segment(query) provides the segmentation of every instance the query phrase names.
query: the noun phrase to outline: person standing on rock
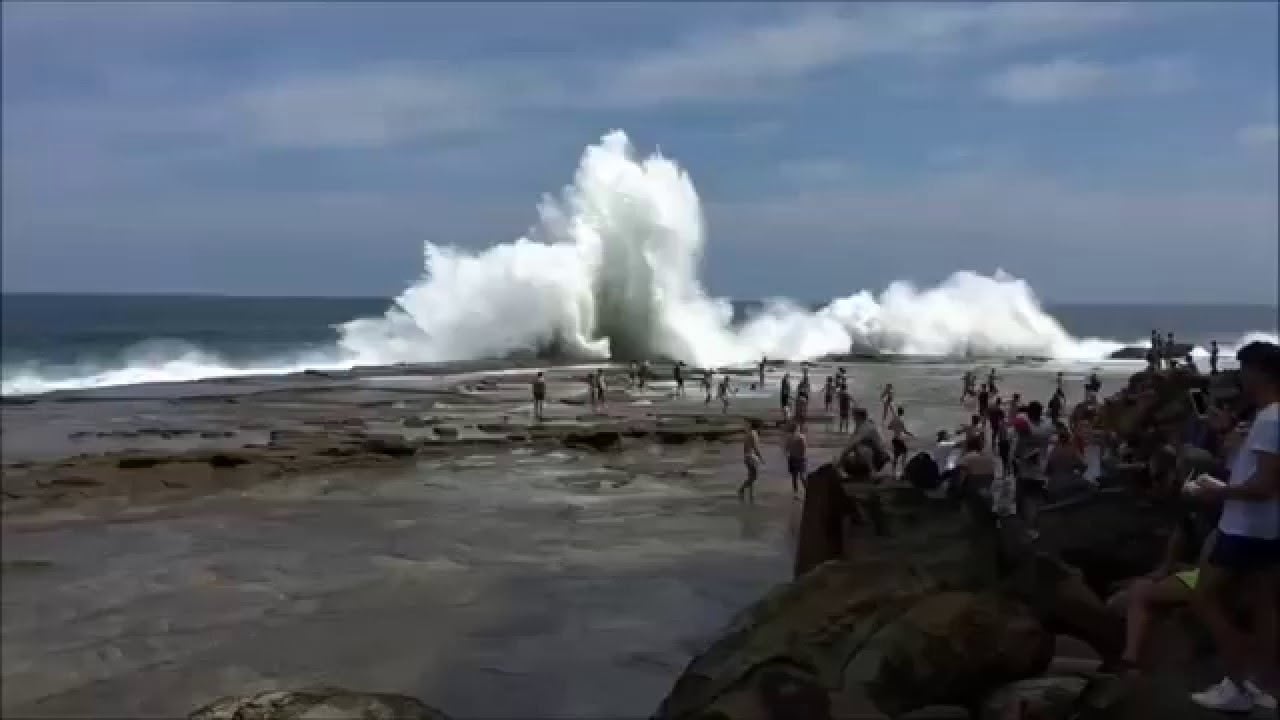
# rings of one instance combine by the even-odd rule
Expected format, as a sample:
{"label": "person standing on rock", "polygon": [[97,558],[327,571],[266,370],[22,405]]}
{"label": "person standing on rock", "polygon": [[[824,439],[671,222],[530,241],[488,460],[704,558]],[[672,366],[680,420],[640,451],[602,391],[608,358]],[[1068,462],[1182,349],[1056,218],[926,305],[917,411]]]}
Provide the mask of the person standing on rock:
{"label": "person standing on rock", "polygon": [[823,394],[824,412],[829,416],[834,399],[835,391],[835,383],[833,377],[827,376],[824,383]]}
{"label": "person standing on rock", "polygon": [[649,374],[649,364],[647,360],[640,362],[638,374],[638,387],[644,389],[646,385]]}
{"label": "person standing on rock", "polygon": [[1005,413],[1001,397],[996,397],[991,403],[986,416],[990,432],[992,442],[991,447],[994,452],[997,448],[998,434],[1001,426],[1003,425]]}
{"label": "person standing on rock", "polygon": [[791,381],[789,371],[783,377],[780,384],[779,397],[783,423],[787,422],[789,418],[791,387]]}
{"label": "person standing on rock", "polygon": [[543,421],[546,393],[546,383],[544,377],[544,373],[538,372],[532,384],[533,407],[535,420],[539,422]]}
{"label": "person standing on rock", "polygon": [[677,361],[673,367],[673,374],[676,387],[676,393],[677,397],[684,397],[685,394],[684,389],[683,362]]}
{"label": "person standing on rock", "polygon": [[991,393],[987,384],[983,384],[980,388],[977,397],[977,410],[979,415],[984,416],[988,414],[989,410]]}
{"label": "person standing on rock", "polygon": [[587,387],[590,405],[593,413],[597,412],[597,385],[595,375],[595,373],[588,373],[585,380]]}
{"label": "person standing on rock", "polygon": [[989,370],[987,385],[988,392],[992,395],[998,394],[997,381],[997,370],[993,367]]}
{"label": "person standing on rock", "polygon": [[704,405],[708,405],[711,403],[713,395],[713,387],[714,383],[713,372],[710,368],[704,369],[704,371],[702,378],[702,385],[705,395]]}
{"label": "person standing on rock", "polygon": [[905,407],[898,407],[896,416],[889,421],[888,428],[892,434],[891,444],[893,453],[892,462],[892,470],[895,478],[900,471],[900,463],[905,463],[908,449],[906,442],[906,438],[915,436],[907,428],[905,422]]}
{"label": "person standing on rock", "polygon": [[767,357],[762,355],[761,359],[758,365],[758,379],[759,387],[762,391],[765,386],[765,374],[767,363]]}
{"label": "person standing on rock", "polygon": [[722,414],[727,414],[730,402],[729,395],[731,381],[730,376],[726,374],[723,377],[719,385],[717,394],[722,406]]}
{"label": "person standing on rock", "polygon": [[1210,343],[1209,363],[1210,367],[1210,374],[1214,375],[1218,374],[1219,348],[1217,341],[1215,340]]}
{"label": "person standing on rock", "polygon": [[605,402],[606,388],[606,384],[603,370],[600,370],[595,373],[594,382],[594,390],[596,397],[596,405],[602,408]]}
{"label": "person standing on rock", "polygon": [[963,405],[968,398],[974,396],[975,372],[971,369],[964,371],[962,382],[962,389],[961,404]]}
{"label": "person standing on rock", "polygon": [[850,416],[852,408],[852,397],[848,387],[847,382],[841,382],[838,391],[838,412],[839,418],[837,430],[838,433],[845,433],[849,431]]}
{"label": "person standing on rock", "polygon": [[[1276,593],[1280,588],[1280,426],[1280,345],[1253,341],[1236,353],[1246,394],[1259,410],[1234,458],[1226,484],[1203,475],[1186,489],[1194,498],[1223,502],[1214,545],[1201,564],[1192,605],[1209,627],[1226,668],[1226,676],[1213,687],[1190,696],[1195,703],[1214,710],[1244,713],[1258,706],[1275,710],[1275,698],[1258,686],[1259,681],[1274,692],[1278,683],[1276,661],[1278,629]],[[1235,625],[1224,601],[1226,593],[1237,594],[1236,588],[1244,588],[1250,632],[1243,632]]]}
{"label": "person standing on rock", "polygon": [[628,377],[629,387],[634,388],[638,387],[638,378],[639,374],[638,369],[638,365],[634,360],[628,364]]}
{"label": "person standing on rock", "polygon": [[893,416],[894,391],[892,383],[887,383],[884,387],[880,396],[882,403],[882,423]]}
{"label": "person standing on rock", "polygon": [[795,412],[794,414],[796,422],[802,425],[806,422],[808,408],[810,396],[810,381],[807,368],[802,369],[802,378],[798,386],[795,404]]}
{"label": "person standing on rock", "polygon": [[1039,509],[1046,499],[1047,483],[1045,469],[1050,445],[1056,436],[1056,427],[1043,416],[1043,406],[1037,401],[1032,401],[1026,409],[1026,413],[1015,420],[1012,452],[1014,472],[1016,479],[1016,495],[1019,514],[1034,537],[1038,535],[1036,531]]}
{"label": "person standing on rock", "polygon": [[[764,465],[764,461],[760,446],[758,431],[760,423],[756,418],[746,418],[745,423],[745,431],[743,444],[744,462],[746,469],[746,478],[736,492],[739,499],[754,502],[754,488],[759,472],[760,467]],[[726,388],[729,380],[727,375],[721,388]]]}
{"label": "person standing on rock", "polygon": [[793,498],[799,498],[799,492],[804,480],[807,470],[807,441],[800,423],[796,422],[792,424],[785,448],[788,472],[790,476],[793,493]]}

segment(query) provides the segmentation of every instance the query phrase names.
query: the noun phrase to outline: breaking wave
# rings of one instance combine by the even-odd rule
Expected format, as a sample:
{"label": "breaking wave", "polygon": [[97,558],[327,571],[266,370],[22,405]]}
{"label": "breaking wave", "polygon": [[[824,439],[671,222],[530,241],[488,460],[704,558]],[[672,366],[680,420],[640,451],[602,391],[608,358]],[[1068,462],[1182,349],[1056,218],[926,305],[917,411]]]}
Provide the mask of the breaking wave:
{"label": "breaking wave", "polygon": [[786,299],[769,300],[750,318],[735,320],[731,301],[709,295],[698,278],[707,240],[700,201],[690,177],[675,162],[658,154],[638,158],[625,134],[616,130],[585,150],[572,184],[540,203],[537,223],[525,237],[476,252],[426,242],[424,274],[381,316],[356,319],[337,326],[337,339],[332,349],[245,363],[230,363],[211,352],[185,344],[131,350],[110,366],[4,367],[3,394],[9,395],[154,382],[181,382],[211,377],[290,373],[306,369],[339,369],[362,365],[441,362],[500,357],[527,350],[580,359],[666,357],[705,367],[749,363],[761,357],[801,360],[857,348],[911,355],[999,357],[1026,356],[1085,362],[1101,360],[1128,344],[1111,339],[1074,337],[1042,307],[1029,284],[998,269],[989,275],[961,270],[934,287],[920,288],[900,280],[878,293],[862,290],[813,310]]}

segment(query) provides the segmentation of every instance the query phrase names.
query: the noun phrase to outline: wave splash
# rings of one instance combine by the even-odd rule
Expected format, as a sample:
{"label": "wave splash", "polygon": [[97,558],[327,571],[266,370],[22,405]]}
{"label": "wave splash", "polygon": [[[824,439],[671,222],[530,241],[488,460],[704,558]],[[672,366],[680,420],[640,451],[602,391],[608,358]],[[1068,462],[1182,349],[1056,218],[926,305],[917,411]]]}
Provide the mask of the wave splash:
{"label": "wave splash", "polygon": [[1079,360],[1100,359],[1123,346],[1111,340],[1073,338],[1042,308],[1028,284],[999,270],[990,276],[959,271],[938,286],[921,290],[905,282],[894,282],[878,296],[866,291],[835,300],[815,312],[784,299],[773,300],[744,324],[734,325],[729,301],[709,296],[697,278],[706,242],[701,204],[690,177],[674,162],[656,153],[639,160],[625,134],[616,130],[585,151],[572,184],[539,206],[540,222],[526,237],[473,254],[427,242],[425,276],[399,296],[384,317],[355,320],[340,327],[342,349],[359,364],[458,360],[556,344],[569,354],[586,358],[670,357],[701,366],[750,362],[759,357],[799,360],[861,347],[902,354],[1011,356],[1024,355]]}
{"label": "wave splash", "polygon": [[[128,350],[112,366],[5,367],[1,393],[9,395],[221,377],[284,374],[308,369],[337,370],[358,366],[442,362],[499,357],[526,351],[577,359],[625,359],[663,356],[701,366],[746,365],[762,357],[800,361],[856,348],[911,355],[1002,357],[1027,356],[1086,362],[1103,360],[1126,344],[1114,340],[1073,337],[1041,306],[1029,284],[998,269],[991,276],[962,270],[931,289],[895,281],[878,295],[863,290],[813,311],[787,299],[772,299],[749,318],[735,323],[730,301],[708,295],[698,277],[707,238],[699,199],[690,177],[674,162],[656,153],[640,159],[623,131],[613,131],[585,150],[571,185],[539,204],[539,221],[525,237],[475,253],[426,242],[424,274],[382,316],[356,319],[337,326],[337,341],[332,348],[238,364],[189,343],[145,344]],[[1276,339],[1273,334],[1253,334],[1241,340]]]}

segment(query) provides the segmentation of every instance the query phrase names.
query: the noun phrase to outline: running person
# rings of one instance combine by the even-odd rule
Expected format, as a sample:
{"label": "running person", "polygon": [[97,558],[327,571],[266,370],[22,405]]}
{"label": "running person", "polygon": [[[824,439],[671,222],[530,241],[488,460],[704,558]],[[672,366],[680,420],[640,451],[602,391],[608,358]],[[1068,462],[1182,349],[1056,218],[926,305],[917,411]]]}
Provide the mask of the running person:
{"label": "running person", "polygon": [[893,475],[898,476],[900,460],[905,464],[908,449],[905,438],[915,436],[906,428],[905,419],[905,408],[897,407],[897,414],[889,421],[888,428],[892,433],[891,445],[893,454],[892,463]]}
{"label": "running person", "polygon": [[791,479],[793,498],[799,498],[799,488],[803,483],[807,468],[807,441],[799,422],[792,424],[791,433],[786,442],[785,448],[788,472]]}

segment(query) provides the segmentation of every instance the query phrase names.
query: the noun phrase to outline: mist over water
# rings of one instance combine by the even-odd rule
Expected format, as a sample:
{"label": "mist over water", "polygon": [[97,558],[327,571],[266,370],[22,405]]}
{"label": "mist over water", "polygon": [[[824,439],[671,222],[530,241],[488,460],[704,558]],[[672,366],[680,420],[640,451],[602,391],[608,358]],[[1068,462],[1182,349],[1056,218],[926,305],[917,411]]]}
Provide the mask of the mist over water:
{"label": "mist over water", "polygon": [[[760,357],[799,360],[861,348],[908,355],[1001,357],[1030,356],[1082,362],[1100,361],[1125,345],[1142,344],[1146,339],[1075,338],[1043,308],[1029,284],[998,269],[989,275],[960,270],[936,286],[922,289],[898,280],[877,294],[864,289],[813,310],[784,298],[769,300],[752,316],[736,322],[731,301],[710,296],[698,278],[707,240],[699,198],[690,177],[673,161],[658,154],[638,157],[624,132],[613,131],[585,150],[571,185],[540,203],[537,224],[523,237],[475,253],[427,242],[423,277],[400,294],[384,314],[339,323],[335,344],[233,362],[208,349],[181,341],[132,348],[114,362],[4,365],[3,394],[9,395],[149,382],[181,382],[209,377],[296,372],[305,369],[340,369],[354,366],[459,361],[535,351],[565,359],[668,357],[703,367],[751,363]],[[1274,331],[1247,338],[1275,340]]]}

